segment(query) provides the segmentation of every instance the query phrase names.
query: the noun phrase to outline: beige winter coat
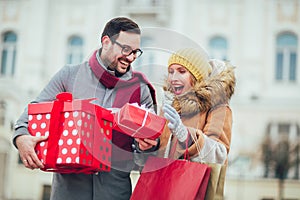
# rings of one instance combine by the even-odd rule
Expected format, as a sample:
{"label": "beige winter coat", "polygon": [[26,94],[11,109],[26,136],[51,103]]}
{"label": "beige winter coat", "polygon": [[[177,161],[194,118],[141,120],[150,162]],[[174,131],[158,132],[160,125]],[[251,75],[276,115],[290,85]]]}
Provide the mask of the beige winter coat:
{"label": "beige winter coat", "polygon": [[[181,116],[181,119],[183,123],[187,128],[190,135],[188,141],[188,151],[190,158],[194,158],[198,156],[198,151],[205,151],[209,151],[206,144],[205,150],[203,148],[206,140],[204,135],[224,145],[228,155],[230,148],[232,124],[232,112],[229,106],[229,101],[234,92],[235,82],[233,67],[228,66],[225,70],[218,74],[207,79],[207,80],[196,83],[191,91],[175,98],[172,104]],[[174,137],[170,137],[171,135],[170,131],[166,124],[165,128],[160,138],[161,140],[159,152],[159,156],[165,156],[166,151],[169,147],[168,157],[176,159],[184,154],[186,143],[181,143]],[[205,160],[206,153],[202,152],[200,156],[205,156],[200,160]],[[170,87],[167,86],[165,89],[170,93]],[[196,143],[194,142],[192,138],[196,139]]]}

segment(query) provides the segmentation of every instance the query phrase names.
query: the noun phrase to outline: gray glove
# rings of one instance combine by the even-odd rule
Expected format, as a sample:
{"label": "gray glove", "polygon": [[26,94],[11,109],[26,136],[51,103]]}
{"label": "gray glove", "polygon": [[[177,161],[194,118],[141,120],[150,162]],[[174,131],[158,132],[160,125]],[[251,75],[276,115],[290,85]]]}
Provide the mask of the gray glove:
{"label": "gray glove", "polygon": [[171,131],[172,134],[177,137],[180,142],[184,142],[187,138],[188,133],[187,129],[183,124],[178,113],[177,112],[173,107],[167,104],[164,104],[162,109],[164,112],[164,117],[169,121],[168,126]]}

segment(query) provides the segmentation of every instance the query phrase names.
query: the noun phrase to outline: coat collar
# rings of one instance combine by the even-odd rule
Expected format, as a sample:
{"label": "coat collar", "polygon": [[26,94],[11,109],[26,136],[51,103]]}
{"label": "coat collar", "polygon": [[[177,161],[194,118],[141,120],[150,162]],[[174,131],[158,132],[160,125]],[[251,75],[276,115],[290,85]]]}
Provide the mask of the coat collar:
{"label": "coat collar", "polygon": [[[230,99],[234,92],[236,81],[234,73],[234,67],[228,66],[227,68],[218,74],[208,78],[208,79],[197,82],[190,91],[186,93],[181,95],[175,96],[172,104],[179,114],[184,117],[190,117],[195,115],[201,112],[205,112],[221,104],[228,104]],[[170,93],[170,86],[165,87],[166,93]]]}

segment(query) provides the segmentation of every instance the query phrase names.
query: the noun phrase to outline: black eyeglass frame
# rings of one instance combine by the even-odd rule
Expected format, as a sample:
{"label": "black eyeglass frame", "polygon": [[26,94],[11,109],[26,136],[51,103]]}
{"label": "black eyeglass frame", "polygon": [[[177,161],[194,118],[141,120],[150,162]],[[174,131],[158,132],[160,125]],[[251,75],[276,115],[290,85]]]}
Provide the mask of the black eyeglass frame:
{"label": "black eyeglass frame", "polygon": [[[120,47],[121,47],[122,50],[121,51],[122,55],[127,56],[131,56],[129,55],[133,54],[137,57],[136,58],[140,57],[143,53],[144,52],[140,49],[137,49],[133,50],[130,46],[126,45],[123,45],[118,42],[115,40],[111,40],[113,44],[114,43],[116,44]],[[130,53],[125,53],[128,52]]]}

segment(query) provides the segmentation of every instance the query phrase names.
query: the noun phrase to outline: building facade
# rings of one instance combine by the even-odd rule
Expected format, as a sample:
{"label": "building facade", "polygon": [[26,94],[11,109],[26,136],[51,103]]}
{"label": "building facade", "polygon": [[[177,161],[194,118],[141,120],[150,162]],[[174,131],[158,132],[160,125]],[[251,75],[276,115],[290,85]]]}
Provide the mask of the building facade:
{"label": "building facade", "polygon": [[[166,73],[167,58],[171,52],[181,47],[202,46],[212,58],[230,60],[236,67],[237,85],[231,104],[234,118],[232,140],[225,189],[225,199],[231,200],[240,199],[275,200],[279,199],[300,200],[299,160],[300,128],[300,49],[299,45],[300,27],[300,0],[231,0],[227,1],[217,0],[113,0],[109,2],[102,0],[0,0],[0,62],[1,66],[0,87],[0,200],[41,200],[48,199],[51,187],[51,173],[26,169],[19,160],[18,152],[11,142],[13,124],[28,103],[35,97],[54,74],[66,63],[77,63],[87,58],[95,48],[99,48],[101,31],[108,20],[116,16],[126,16],[136,20],[142,29],[142,42],[143,56],[136,61],[133,67],[146,73],[158,91],[158,98],[161,98],[161,86]],[[132,177],[137,177],[135,172]]]}

